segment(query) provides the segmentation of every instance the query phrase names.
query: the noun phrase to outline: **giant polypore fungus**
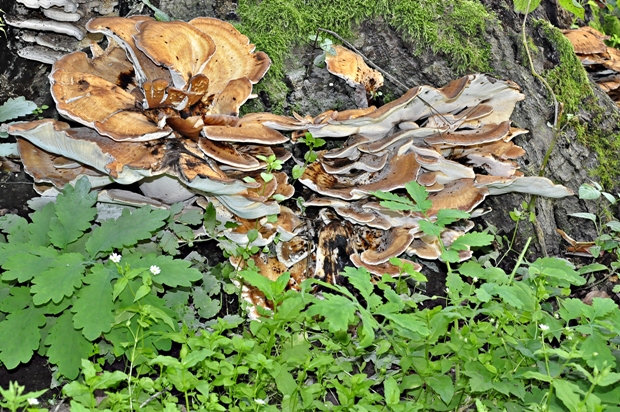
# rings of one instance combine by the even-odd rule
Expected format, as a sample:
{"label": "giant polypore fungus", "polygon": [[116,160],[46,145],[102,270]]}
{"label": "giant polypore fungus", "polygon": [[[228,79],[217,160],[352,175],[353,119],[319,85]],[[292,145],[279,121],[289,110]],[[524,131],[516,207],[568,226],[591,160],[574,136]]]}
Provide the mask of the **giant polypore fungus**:
{"label": "giant polypore fungus", "polygon": [[[144,194],[169,204],[186,200],[198,193],[217,199],[219,203],[240,218],[257,219],[281,211],[278,203],[270,197],[277,193],[292,196],[292,188],[281,176],[266,185],[258,172],[267,166],[256,155],[275,156],[284,161],[291,155],[282,148],[271,147],[288,140],[284,135],[255,121],[242,125],[238,116],[240,107],[251,95],[253,84],[260,80],[270,66],[270,59],[262,52],[254,52],[254,46],[230,24],[211,18],[198,18],[188,22],[158,22],[144,15],[129,18],[109,17],[91,19],[86,26],[89,31],[103,33],[107,38],[107,47],[91,46],[91,57],[83,52],[69,53],[54,63],[50,77],[52,95],[60,114],[85,126],[72,128],[64,122],[49,120],[15,123],[8,132],[31,143],[19,145],[26,170],[38,181],[61,187],[83,174],[100,186],[114,182],[128,184],[141,181]],[[69,165],[57,166],[59,159],[70,159]],[[254,182],[244,182],[245,177],[254,177]]]}
{"label": "giant polypore fungus", "polygon": [[609,37],[589,26],[585,26],[575,29],[562,31],[574,47],[575,53],[582,63],[584,67],[592,76],[594,81],[615,101],[617,105],[620,105],[620,50],[606,45],[604,41],[609,39]]}
{"label": "giant polypore fungus", "polygon": [[[415,87],[396,100],[379,108],[346,111],[346,116],[332,112],[323,113],[313,119],[301,118],[295,123],[289,119],[265,118],[265,124],[280,130],[309,131],[316,137],[347,137],[342,148],[320,152],[316,162],[307,167],[300,181],[319,195],[306,202],[306,206],[330,207],[347,225],[333,223],[334,218],[325,226],[328,233],[347,231],[338,238],[349,242],[337,252],[321,249],[321,242],[317,245],[314,276],[330,278],[334,274],[324,274],[325,266],[320,264],[319,257],[348,254],[343,260],[368,269],[374,274],[398,273],[398,269],[390,265],[389,259],[404,253],[426,259],[439,259],[442,249],[474,226],[467,222],[457,222],[445,228],[439,238],[423,233],[418,226],[421,219],[435,220],[438,210],[453,209],[468,212],[475,216],[485,213],[479,206],[487,196],[515,192],[558,198],[571,195],[571,190],[540,177],[524,177],[514,160],[525,152],[511,141],[526,131],[510,125],[510,117],[517,102],[524,98],[516,84],[510,81],[502,81],[486,75],[478,74],[463,77],[439,89],[428,86]],[[427,188],[432,205],[426,214],[388,209],[372,199],[372,191],[397,191],[413,180]],[[463,250],[458,253],[461,260],[469,259],[471,251]]]}

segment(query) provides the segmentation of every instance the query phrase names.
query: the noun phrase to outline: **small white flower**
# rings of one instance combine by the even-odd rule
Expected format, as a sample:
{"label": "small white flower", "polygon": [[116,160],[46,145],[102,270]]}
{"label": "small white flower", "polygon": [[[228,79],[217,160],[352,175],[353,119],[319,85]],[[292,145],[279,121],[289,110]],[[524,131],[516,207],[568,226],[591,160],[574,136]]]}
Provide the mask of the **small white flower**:
{"label": "small white flower", "polygon": [[561,318],[560,317],[559,313],[555,312],[557,313],[554,313],[554,317],[557,319]]}
{"label": "small white flower", "polygon": [[450,291],[449,288],[446,287],[445,289],[446,293],[448,293],[449,295]]}
{"label": "small white flower", "polygon": [[539,324],[539,328],[544,332],[549,330],[549,326],[544,324]]}
{"label": "small white flower", "polygon": [[571,335],[567,335],[566,338],[568,340],[572,340],[573,338],[573,336]]}
{"label": "small white flower", "polygon": [[334,84],[330,82],[329,85],[331,87],[333,87]]}
{"label": "small white flower", "polygon": [[477,281],[479,280],[478,277],[474,277],[473,279],[473,283],[479,282]]}
{"label": "small white flower", "polygon": [[150,267],[150,271],[153,275],[157,275],[160,274],[161,271],[159,267],[155,265],[153,265]]}
{"label": "small white flower", "polygon": [[39,405],[39,401],[35,398],[28,398],[27,401],[29,405]]}
{"label": "small white flower", "polygon": [[490,318],[490,320],[489,320],[491,324],[494,324],[496,322],[495,318]]}
{"label": "small white flower", "polygon": [[122,257],[121,255],[116,253],[112,253],[109,257],[110,260],[115,263],[119,263],[120,262]]}
{"label": "small white flower", "polygon": [[265,405],[266,403],[266,401],[262,399],[255,399],[255,402],[260,405]]}
{"label": "small white flower", "polygon": [[598,352],[593,352],[592,356],[593,355],[594,356],[598,356]]}

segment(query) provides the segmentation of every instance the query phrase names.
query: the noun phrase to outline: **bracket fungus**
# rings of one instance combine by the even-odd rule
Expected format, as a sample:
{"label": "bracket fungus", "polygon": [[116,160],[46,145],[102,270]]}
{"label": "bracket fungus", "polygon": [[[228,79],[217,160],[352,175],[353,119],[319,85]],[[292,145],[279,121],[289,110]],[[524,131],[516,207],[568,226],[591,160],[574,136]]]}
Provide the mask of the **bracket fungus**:
{"label": "bracket fungus", "polygon": [[617,105],[620,105],[620,50],[606,45],[604,41],[609,39],[609,37],[589,26],[584,26],[576,29],[568,30],[563,30],[563,33],[572,44],[576,54],[585,68],[592,76],[594,81],[615,101]]}
{"label": "bracket fungus", "polygon": [[[46,182],[61,187],[83,174],[101,186],[111,183],[129,184],[140,181],[143,193],[165,203],[187,200],[197,194],[217,198],[220,204],[242,219],[257,219],[280,211],[279,205],[272,197],[275,193],[292,195],[292,187],[281,177],[274,179],[267,191],[260,181],[246,183],[244,179],[268,165],[255,159],[257,155],[273,155],[282,160],[289,159],[290,153],[284,149],[270,147],[289,140],[285,136],[257,121],[241,125],[238,108],[251,96],[253,86],[267,71],[271,62],[263,52],[254,53],[254,46],[229,23],[209,18],[198,18],[188,22],[159,22],[145,16],[135,16],[130,18],[102,17],[90,20],[85,26],[89,31],[103,33],[107,38],[106,49],[93,44],[90,56],[80,51],[67,54],[54,63],[50,76],[51,90],[59,114],[86,127],[70,127],[67,123],[51,120],[15,123],[8,129],[10,133],[28,141],[31,145],[22,145],[25,167],[37,182]],[[56,167],[59,158],[71,159],[76,165],[70,173],[47,170]],[[40,158],[45,158],[45,170],[25,152],[33,150],[33,144]],[[42,176],[50,172],[54,178]]]}
{"label": "bracket fungus", "polygon": [[[457,238],[474,226],[467,221],[454,223],[443,230],[440,236],[425,234],[419,228],[420,219],[434,220],[441,209],[454,209],[470,213],[474,217],[486,212],[479,208],[486,196],[515,192],[558,198],[573,195],[572,191],[545,178],[523,176],[514,160],[526,154],[511,139],[528,131],[511,126],[510,117],[518,101],[524,98],[516,84],[510,81],[503,81],[482,74],[461,77],[444,87],[419,86],[411,89],[399,98],[381,107],[348,111],[347,115],[338,117],[329,111],[314,118],[282,119],[271,117],[264,123],[279,130],[298,131],[307,130],[317,137],[346,137],[343,147],[320,152],[317,161],[306,168],[299,181],[316,193],[305,205],[332,209],[337,217],[331,217],[331,222],[344,221],[348,234],[338,238],[349,239],[334,252],[334,242],[318,243],[315,250],[316,262],[313,276],[330,277],[335,273],[324,274],[326,266],[320,264],[321,257],[348,254],[344,260],[378,275],[384,273],[399,273],[398,269],[389,263],[389,258],[404,254],[425,259],[439,259],[443,244],[446,248]],[[390,191],[402,189],[409,182],[414,180],[427,189],[432,206],[424,214],[407,211],[392,210],[370,199],[374,191]],[[319,237],[338,237],[339,224],[331,223],[325,226],[330,236],[319,232]],[[471,258],[471,250],[460,250],[459,260]],[[333,250],[320,250],[328,246]]]}

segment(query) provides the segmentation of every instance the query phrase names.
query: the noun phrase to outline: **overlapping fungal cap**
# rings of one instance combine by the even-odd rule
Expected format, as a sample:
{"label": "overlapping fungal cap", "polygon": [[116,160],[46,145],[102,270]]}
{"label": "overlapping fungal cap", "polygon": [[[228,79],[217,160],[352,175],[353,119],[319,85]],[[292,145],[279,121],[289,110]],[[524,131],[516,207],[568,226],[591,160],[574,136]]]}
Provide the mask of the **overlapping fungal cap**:
{"label": "overlapping fungal cap", "polygon": [[[197,18],[188,23],[180,21],[160,22],[145,16],[134,16],[130,18],[103,17],[90,20],[85,26],[90,32],[101,33],[108,38],[105,50],[94,43],[90,55],[83,52],[70,53],[55,62],[50,74],[51,92],[60,114],[84,126],[71,129],[67,123],[50,120],[16,123],[8,131],[28,141],[42,152],[48,169],[58,163],[58,156],[69,159],[88,169],[87,175],[98,173],[110,181],[126,184],[140,181],[143,194],[168,204],[189,199],[197,193],[218,199],[220,205],[242,219],[256,219],[279,212],[279,205],[272,197],[276,193],[280,199],[292,196],[292,187],[280,176],[267,186],[257,180],[246,182],[247,177],[257,177],[267,165],[256,156],[272,156],[285,162],[291,154],[278,146],[288,138],[256,120],[243,124],[238,116],[240,107],[252,94],[252,87],[267,71],[271,62],[263,52],[254,53],[254,46],[229,23],[209,18]],[[25,168],[39,181],[61,186],[78,177],[82,168],[72,167],[73,174],[39,170],[40,165],[30,160],[33,156],[24,156]],[[24,151],[33,149],[22,144]],[[54,179],[43,175],[54,174]]]}
{"label": "overlapping fungal cap", "polygon": [[620,51],[615,48],[606,46],[605,42],[609,37],[589,26],[584,26],[576,29],[568,30],[563,30],[563,33],[572,44],[576,54],[588,72],[592,74],[594,81],[615,101],[617,105],[620,105]]}
{"label": "overlapping fungal cap", "polygon": [[[269,125],[284,130],[308,130],[316,137],[347,137],[341,148],[320,152],[316,162],[307,167],[299,181],[317,193],[315,197],[306,202],[306,206],[329,207],[343,220],[354,227],[350,230],[352,239],[359,233],[373,233],[371,242],[365,235],[365,248],[360,253],[351,248],[348,258],[354,265],[367,268],[374,273],[397,273],[398,269],[390,265],[389,258],[405,253],[426,259],[439,259],[443,247],[447,247],[473,227],[468,221],[458,221],[446,227],[439,237],[424,234],[419,228],[419,220],[425,217],[421,213],[393,210],[383,206],[371,196],[374,191],[398,191],[412,180],[427,188],[432,205],[425,215],[433,221],[441,209],[454,209],[478,215],[484,212],[480,207],[486,196],[515,192],[558,198],[571,195],[572,191],[545,178],[523,176],[514,160],[524,155],[524,151],[512,142],[513,138],[528,131],[511,126],[510,117],[517,102],[524,98],[516,84],[510,81],[502,81],[483,74],[475,74],[458,79],[442,88],[426,86],[415,87],[396,100],[377,109],[351,110],[345,116],[328,112],[311,119],[300,119],[294,124],[274,118],[268,120]],[[461,260],[471,258],[471,251],[465,250],[458,253]],[[319,243],[316,255],[330,255],[329,249],[322,251]]]}

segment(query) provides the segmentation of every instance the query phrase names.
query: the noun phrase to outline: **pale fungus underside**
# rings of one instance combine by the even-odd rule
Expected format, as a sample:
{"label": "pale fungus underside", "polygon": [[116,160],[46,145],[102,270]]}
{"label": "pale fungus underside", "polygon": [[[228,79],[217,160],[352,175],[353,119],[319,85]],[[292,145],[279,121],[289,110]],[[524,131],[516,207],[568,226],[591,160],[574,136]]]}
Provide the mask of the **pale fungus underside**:
{"label": "pale fungus underside", "polygon": [[[322,113],[316,117],[286,117],[261,112],[239,117],[239,108],[252,94],[252,86],[266,73],[271,61],[228,23],[210,18],[198,18],[188,22],[157,22],[145,16],[94,18],[85,25],[89,31],[104,34],[108,40],[104,50],[94,43],[90,55],[79,51],[63,56],[53,66],[49,81],[60,114],[86,127],[71,127],[66,123],[49,119],[11,124],[8,132],[19,137],[19,149],[27,172],[34,177],[37,189],[46,196],[86,175],[93,187],[102,188],[112,183],[129,184],[140,182],[141,195],[116,189],[100,191],[99,201],[164,206],[180,201],[205,207],[210,203],[215,209],[220,233],[236,246],[269,248],[270,253],[258,253],[251,258],[264,276],[272,279],[290,271],[292,289],[309,276],[337,283],[339,273],[347,264],[366,268],[375,275],[399,275],[400,271],[389,259],[404,254],[424,259],[439,259],[442,250],[474,226],[462,219],[447,226],[438,237],[423,233],[419,223],[422,219],[434,220],[439,209],[456,209],[476,216],[485,212],[479,206],[488,195],[518,192],[557,198],[573,194],[568,189],[541,177],[524,177],[514,160],[526,154],[511,139],[528,131],[512,127],[509,119],[517,102],[524,98],[516,84],[480,74],[466,76],[440,88],[419,85],[385,106]],[[340,148],[319,152],[318,160],[308,166],[299,181],[317,194],[305,203],[305,207],[320,207],[319,219],[307,219],[299,212],[279,204],[295,194],[286,174],[268,169],[267,158],[287,161],[292,155],[281,145],[289,140],[282,132],[311,133],[315,137],[346,138]],[[413,180],[428,190],[431,207],[424,213],[386,208],[373,197],[371,192],[399,190]],[[354,54],[353,85],[376,85],[383,80]],[[254,288],[244,287],[244,297],[253,304],[270,305]],[[471,250],[459,251],[461,261],[471,257]],[[230,258],[236,268],[244,264],[240,258]],[[237,222],[236,228],[226,227],[225,222]],[[258,229],[258,236],[248,236],[253,229]]]}

